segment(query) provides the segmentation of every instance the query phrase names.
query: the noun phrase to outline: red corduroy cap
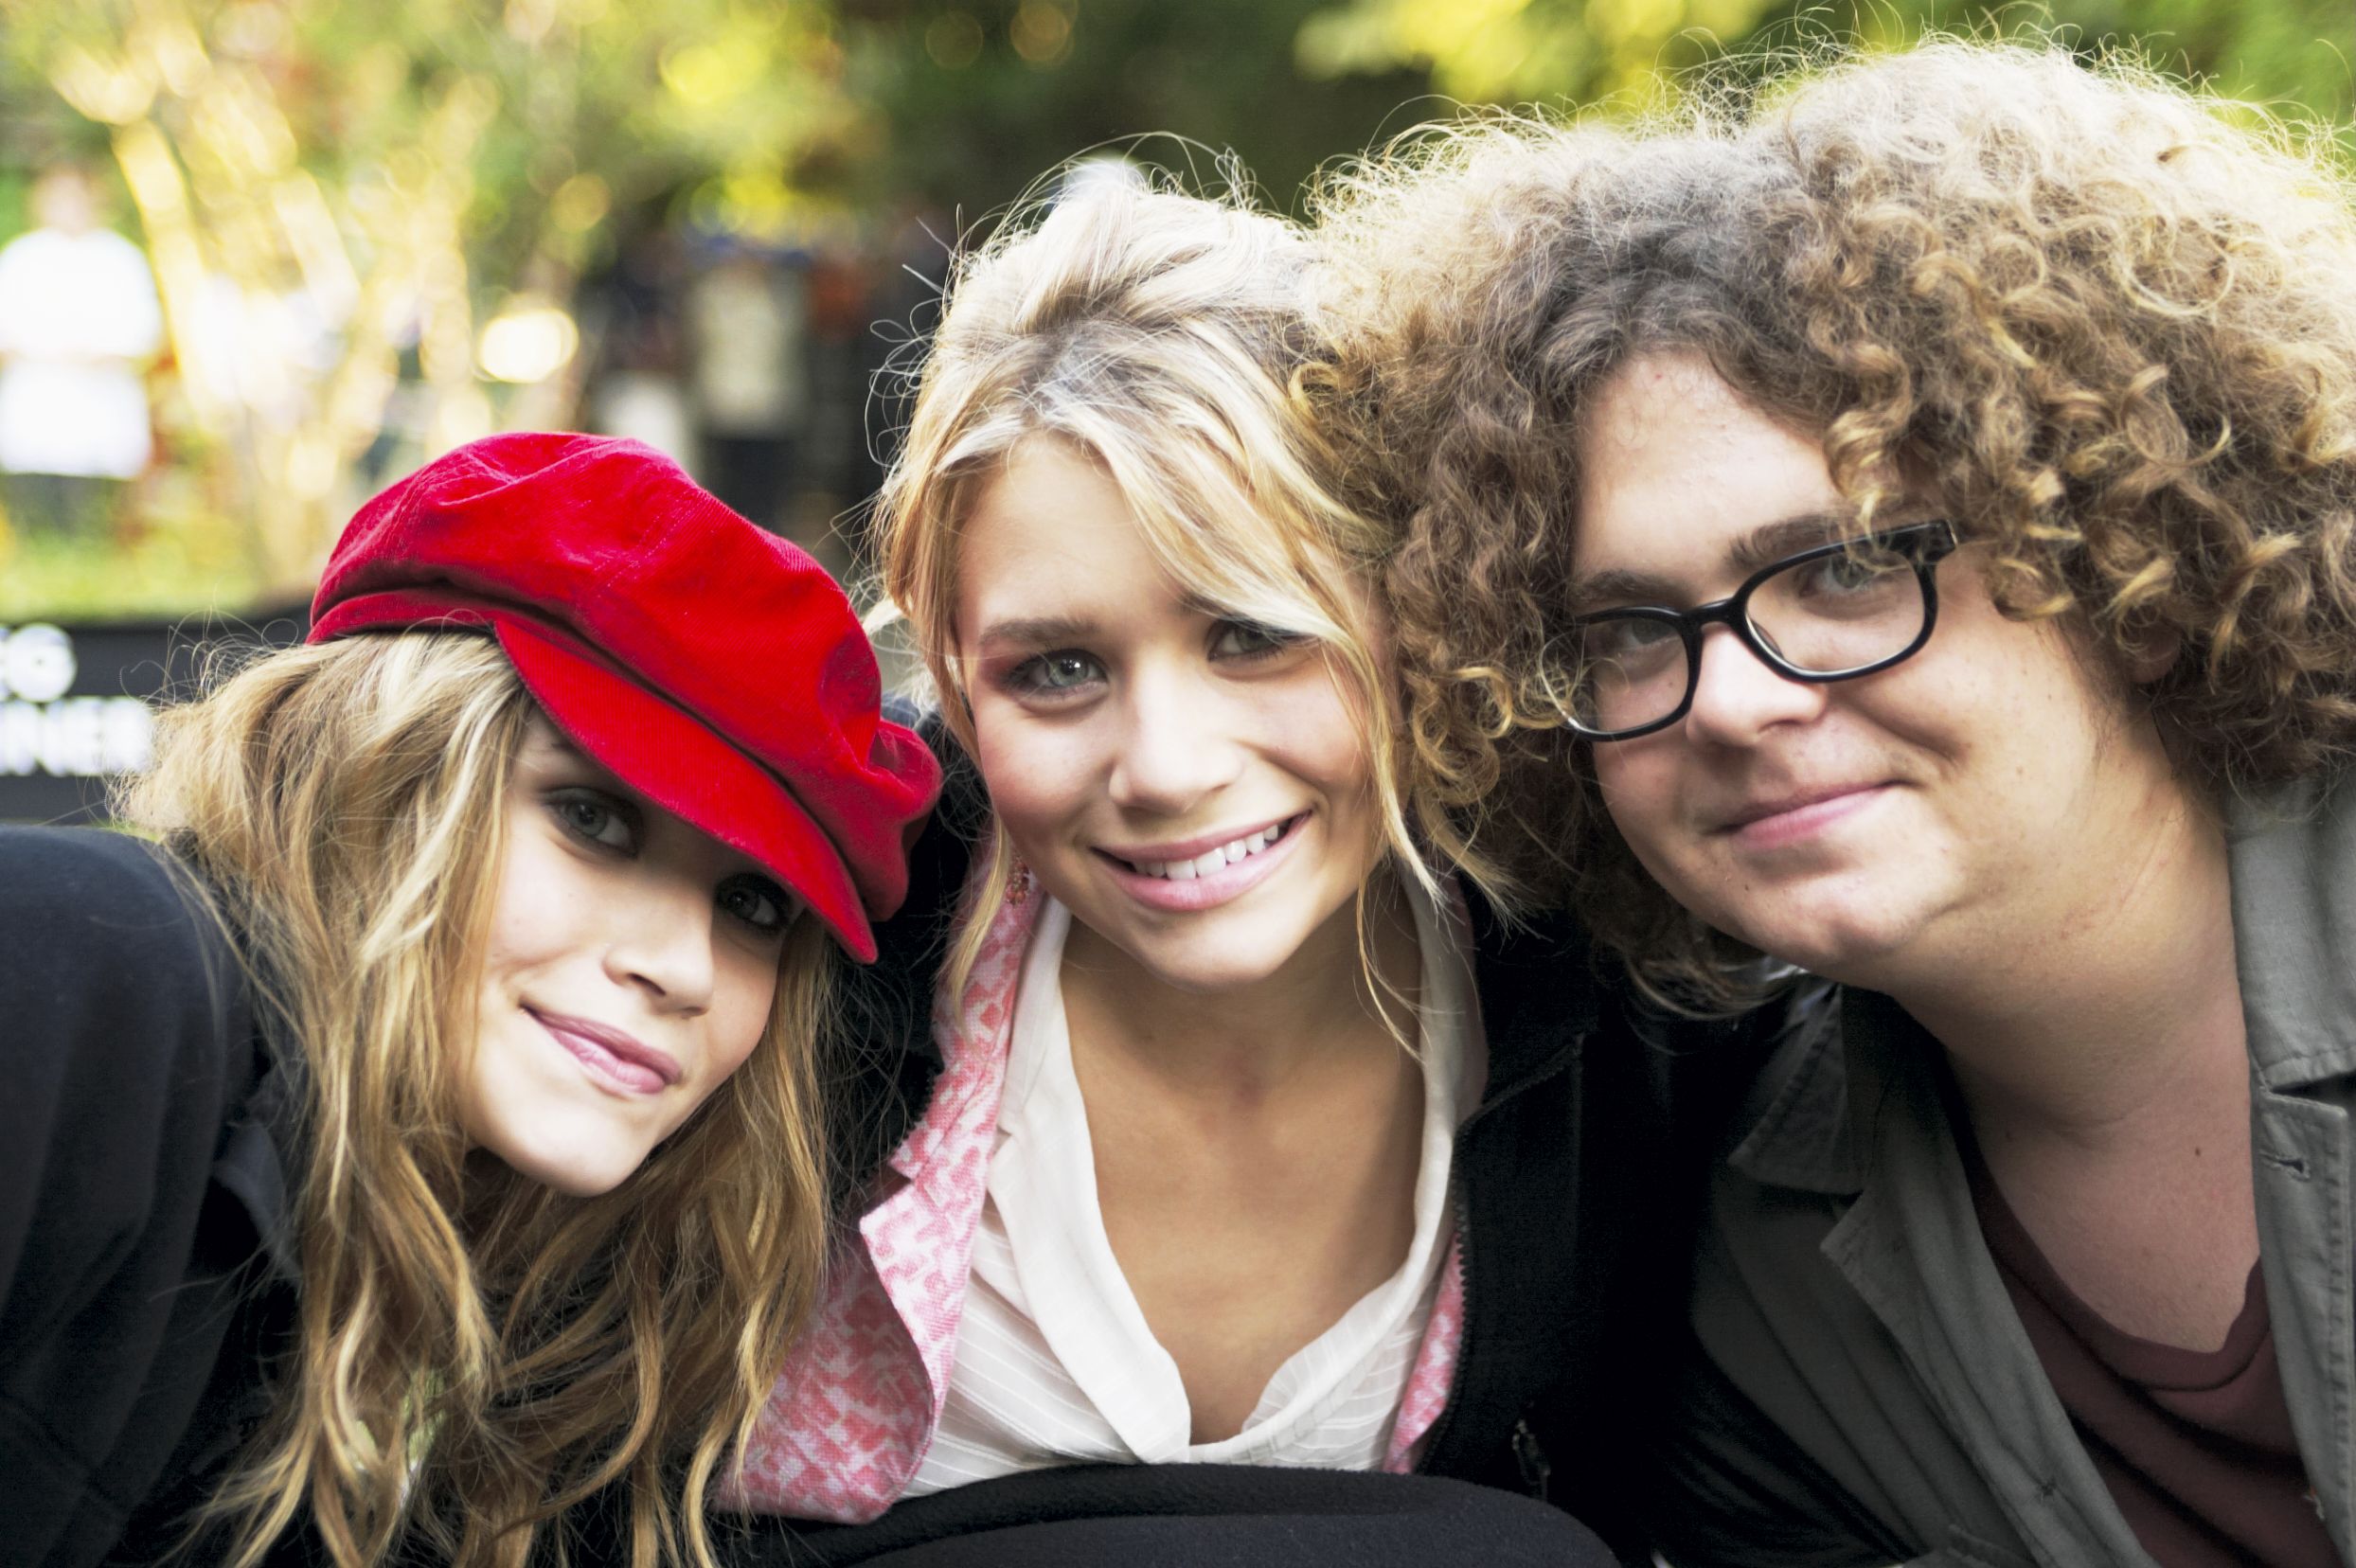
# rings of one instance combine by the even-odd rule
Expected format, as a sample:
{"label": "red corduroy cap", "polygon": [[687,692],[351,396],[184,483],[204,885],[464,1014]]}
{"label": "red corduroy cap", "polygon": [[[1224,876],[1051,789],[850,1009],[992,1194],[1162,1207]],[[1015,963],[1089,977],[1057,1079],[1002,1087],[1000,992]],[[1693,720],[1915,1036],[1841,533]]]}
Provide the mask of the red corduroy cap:
{"label": "red corduroy cap", "polygon": [[493,633],[540,705],[585,752],[651,800],[776,873],[863,962],[876,955],[869,921],[893,913],[906,894],[905,846],[936,797],[940,771],[914,733],[880,716],[881,681],[871,648],[840,587],[809,555],[737,516],[657,451],[632,440],[533,432],[485,437],[440,457],[367,502],[342,535],[315,597],[310,641],[425,626],[480,627]]}

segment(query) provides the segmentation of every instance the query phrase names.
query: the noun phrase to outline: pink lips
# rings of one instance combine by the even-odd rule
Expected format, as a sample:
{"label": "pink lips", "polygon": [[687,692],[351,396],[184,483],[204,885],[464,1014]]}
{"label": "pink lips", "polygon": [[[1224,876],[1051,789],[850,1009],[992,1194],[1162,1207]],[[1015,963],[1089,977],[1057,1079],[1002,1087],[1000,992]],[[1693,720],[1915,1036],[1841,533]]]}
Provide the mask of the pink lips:
{"label": "pink lips", "polygon": [[1185,882],[1135,872],[1126,860],[1167,861],[1193,856],[1240,836],[1234,833],[1135,849],[1122,857],[1100,849],[1098,854],[1117,885],[1140,902],[1157,910],[1187,914],[1213,908],[1230,901],[1266,879],[1290,855],[1308,820],[1308,812],[1285,820],[1284,833],[1277,841],[1240,862]]}
{"label": "pink lips", "polygon": [[1805,841],[1878,801],[1887,790],[1887,785],[1872,784],[1796,795],[1742,809],[1722,829],[1751,850],[1768,850],[1788,846]]}
{"label": "pink lips", "polygon": [[624,1032],[592,1021],[527,1008],[527,1013],[601,1085],[633,1095],[654,1095],[684,1076],[677,1060]]}

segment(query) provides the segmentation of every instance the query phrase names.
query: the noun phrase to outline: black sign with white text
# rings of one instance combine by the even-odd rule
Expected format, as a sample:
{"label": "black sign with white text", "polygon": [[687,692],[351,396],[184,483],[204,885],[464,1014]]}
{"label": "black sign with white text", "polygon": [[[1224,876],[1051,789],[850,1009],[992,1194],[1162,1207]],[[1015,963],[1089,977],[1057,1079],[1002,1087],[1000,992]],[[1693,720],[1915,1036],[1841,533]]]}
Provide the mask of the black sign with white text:
{"label": "black sign with white text", "polygon": [[146,766],[151,752],[154,709],[164,702],[191,696],[207,663],[227,647],[286,646],[299,639],[307,623],[300,609],[244,621],[195,619],[83,623],[34,620],[0,624],[0,822],[73,823],[103,819],[108,790],[118,776]]}

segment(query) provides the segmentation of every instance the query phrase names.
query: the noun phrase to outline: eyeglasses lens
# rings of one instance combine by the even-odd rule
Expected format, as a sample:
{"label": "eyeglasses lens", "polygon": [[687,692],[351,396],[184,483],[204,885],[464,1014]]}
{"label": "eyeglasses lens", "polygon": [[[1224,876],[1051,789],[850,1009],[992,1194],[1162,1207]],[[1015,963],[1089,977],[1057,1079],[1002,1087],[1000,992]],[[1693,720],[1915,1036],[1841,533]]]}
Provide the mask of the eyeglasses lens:
{"label": "eyeglasses lens", "polygon": [[1914,561],[1894,549],[1868,546],[1797,562],[1758,582],[1748,600],[1747,616],[1753,634],[1794,668],[1819,675],[1836,675],[1878,664],[1902,653],[1923,629],[1925,602]]}
{"label": "eyeglasses lens", "polygon": [[1639,727],[1673,712],[1685,698],[1688,681],[1687,650],[1677,626],[1667,620],[1631,615],[1600,617],[1581,626],[1572,691],[1571,717],[1585,729],[1605,733]]}
{"label": "eyeglasses lens", "polygon": [[[1794,561],[1758,580],[1747,599],[1745,619],[1751,638],[1791,669],[1812,675],[1835,677],[1900,657],[1919,637],[1925,625],[1927,602],[1914,559],[1901,549],[1867,546]],[[1588,617],[1578,630],[1570,714],[1582,729],[1606,737],[1656,724],[1680,709],[1691,684],[1687,645],[1673,615],[1634,611]]]}

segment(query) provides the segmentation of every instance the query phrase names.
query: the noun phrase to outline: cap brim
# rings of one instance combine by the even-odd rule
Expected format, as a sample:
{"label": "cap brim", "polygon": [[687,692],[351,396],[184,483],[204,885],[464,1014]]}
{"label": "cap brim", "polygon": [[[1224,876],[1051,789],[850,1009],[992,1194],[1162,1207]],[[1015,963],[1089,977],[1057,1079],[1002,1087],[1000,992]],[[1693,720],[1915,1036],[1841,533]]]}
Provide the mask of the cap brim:
{"label": "cap brim", "polygon": [[597,761],[659,806],[759,863],[792,888],[858,960],[869,963],[876,955],[875,942],[856,888],[832,843],[780,781],[707,727],[602,660],[525,617],[491,609],[484,613],[524,683],[556,724]]}

